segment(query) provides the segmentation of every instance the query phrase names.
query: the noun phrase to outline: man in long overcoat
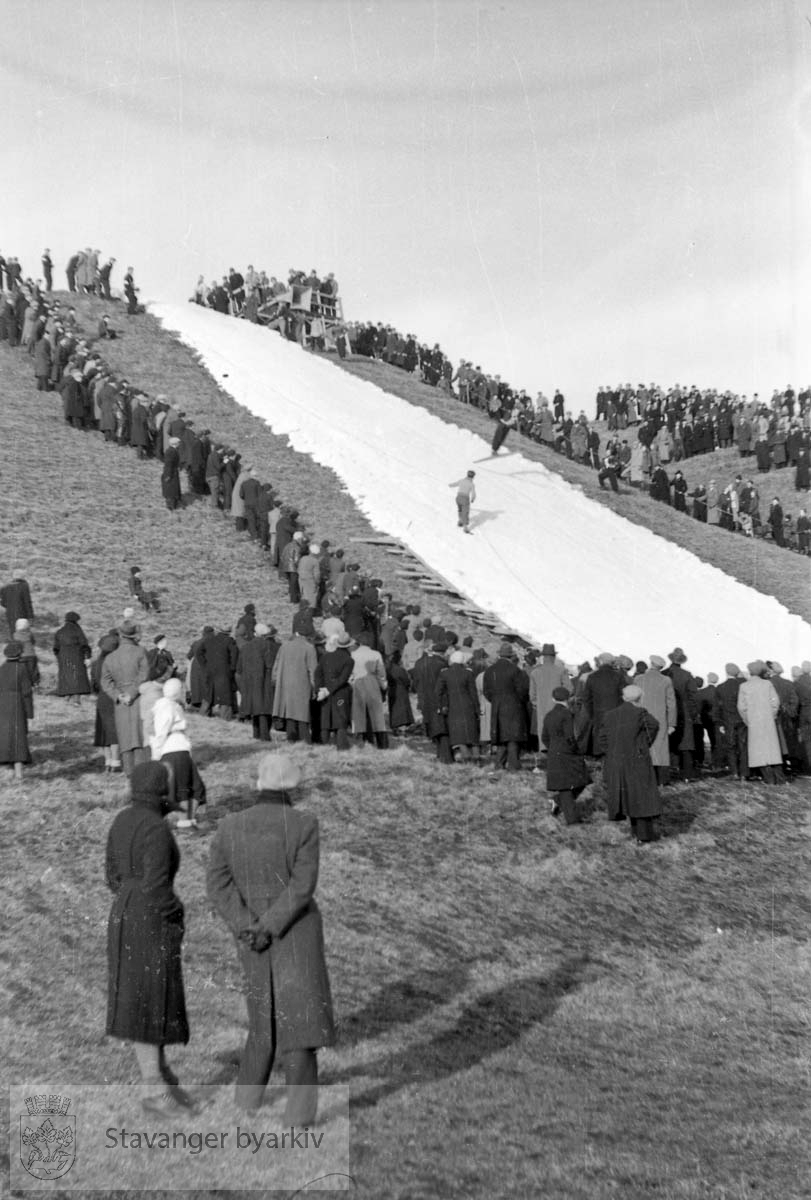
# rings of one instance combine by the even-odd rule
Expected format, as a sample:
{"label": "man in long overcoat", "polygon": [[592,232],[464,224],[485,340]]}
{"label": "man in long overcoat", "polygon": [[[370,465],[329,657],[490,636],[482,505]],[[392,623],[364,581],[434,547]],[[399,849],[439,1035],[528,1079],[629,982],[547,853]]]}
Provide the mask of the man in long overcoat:
{"label": "man in long overcoat", "polygon": [[642,706],[641,689],[634,684],[623,688],[621,705],[604,714],[600,730],[600,748],[605,757],[603,772],[609,820],[630,819],[632,834],[641,842],[657,840],[652,821],[661,815],[661,803],[655,774],[649,751],[658,730],[658,721]]}
{"label": "man in long overcoat", "polygon": [[180,462],[179,449],[180,439],[173,436],[168,438],[168,446],[165,451],[161,477],[162,494],[168,509],[173,512],[180,506],[181,500]]}
{"label": "man in long overcoat", "polygon": [[750,678],[741,685],[738,695],[737,707],[748,731],[747,745],[749,769],[759,768],[764,783],[776,784],[785,782],[782,764],[782,752],[776,723],[780,705],[778,694],[770,681],[765,678],[766,666],[762,661],[757,660],[747,665]]}
{"label": "man in long overcoat", "polygon": [[350,680],[356,663],[349,649],[351,638],[344,632],[328,638],[325,650],[317,664],[314,679],[314,685],[320,705],[320,741],[326,745],[334,731],[337,750],[350,750],[348,731],[352,707],[352,691]]}
{"label": "man in long overcoat", "polygon": [[544,716],[541,727],[540,739],[547,752],[546,783],[547,791],[555,793],[555,811],[562,812],[567,825],[581,822],[582,818],[576,802],[578,796],[590,782],[590,776],[583,755],[579,752],[575,735],[573,717],[568,705],[570,694],[566,687],[560,686],[553,689],[551,709]]}
{"label": "man in long overcoat", "polygon": [[556,647],[552,644],[543,644],[541,661],[531,671],[529,676],[530,684],[529,697],[532,707],[531,734],[538,735],[543,725],[544,718],[554,705],[553,693],[556,688],[564,688],[569,689],[571,681],[565,665],[556,659]]}
{"label": "man in long overcoat", "polygon": [[682,779],[689,781],[697,778],[694,760],[694,750],[695,746],[694,727],[700,720],[700,715],[695,678],[682,666],[688,659],[681,647],[677,647],[668,656],[671,661],[671,665],[664,674],[672,680],[677,704],[677,719],[675,728],[669,739],[671,752],[678,755]]}
{"label": "man in long overcoat", "polygon": [[438,705],[446,717],[450,747],[459,761],[467,761],[472,757],[473,749],[479,745],[479,698],[474,675],[466,664],[464,651],[459,650],[451,653],[448,667],[444,668],[438,676],[437,693]]}
{"label": "man in long overcoat", "polygon": [[149,759],[149,750],[145,745],[139,703],[139,688],[149,677],[149,662],[146,650],[139,645],[139,628],[130,621],[125,621],[118,629],[120,643],[118,648],[106,656],[101,671],[101,688],[115,704],[115,720],[118,744],[120,748],[124,772],[130,776],[135,765]]}
{"label": "man in long overcoat", "polygon": [[238,655],[238,648],[228,629],[221,629],[206,636],[197,652],[197,658],[203,670],[206,682],[207,696],[210,715],[218,715],[229,721],[233,716],[235,708],[235,677]]}
{"label": "man in long overcoat", "polygon": [[720,726],[723,732],[723,750],[730,774],[744,780],[748,774],[747,741],[747,730],[738,710],[738,696],[742,682],[738,665],[734,663],[727,663],[725,668],[726,676],[725,681],[717,686],[714,713],[716,725]]}
{"label": "man in long overcoat", "polygon": [[379,749],[387,749],[389,745],[385,714],[384,698],[387,688],[386,671],[382,656],[371,644],[373,636],[368,630],[358,636],[356,645],[352,648],[353,672],[351,677],[352,697],[352,731],[357,737],[369,740],[373,738]]}
{"label": "man in long overcoat", "polygon": [[15,569],[12,573],[12,581],[0,589],[0,604],[4,607],[10,635],[12,641],[17,620],[23,618],[29,621],[34,621],[34,613],[29,584],[25,579],[21,570]]}
{"label": "man in long overcoat", "polygon": [[302,740],[308,744],[311,740],[310,720],[311,722],[310,704],[314,692],[315,672],[317,664],[317,656],[314,646],[305,638],[297,634],[281,645],[273,667],[273,680],[275,687],[273,709],[273,717],[283,721],[288,741]]}
{"label": "man in long overcoat", "polygon": [[291,806],[302,777],[298,767],[286,754],[265,754],[259,762],[256,805],[223,818],[213,839],[207,874],[208,897],[235,937],[244,977],[249,1029],[237,1076],[236,1103],[241,1109],[254,1110],[260,1106],[277,1051],[283,1058],[288,1095],[284,1125],[313,1125],[317,1110],[317,1049],[335,1042],[332,1005],[324,951],[321,916],[314,898],[319,866],[319,830],[317,818]]}
{"label": "man in long overcoat", "polygon": [[239,648],[235,671],[235,676],[240,698],[239,718],[251,718],[254,738],[270,742],[270,723],[273,707],[273,691],[272,676],[278,645],[270,635],[270,628],[262,622],[255,626],[253,636],[243,641]]}
{"label": "man in long overcoat", "polygon": [[614,664],[614,655],[609,652],[601,652],[595,659],[596,669],[588,675],[583,689],[581,714],[582,728],[578,728],[578,736],[584,753],[600,756],[602,721],[605,713],[615,708],[621,703],[622,679]]}
{"label": "man in long overcoat", "polygon": [[528,732],[526,707],[529,695],[529,680],[527,674],[516,664],[514,647],[506,642],[501,645],[497,661],[485,671],[483,683],[484,696],[491,702],[491,742],[496,748],[495,769],[505,768],[510,771],[520,771],[519,746],[527,740]]}
{"label": "man in long overcoat", "polygon": [[658,655],[651,655],[649,669],[635,678],[634,682],[642,691],[642,705],[657,721],[659,726],[656,736],[650,748],[651,760],[655,768],[658,784],[663,785],[669,780],[670,762],[669,735],[674,731],[677,721],[677,704],[673,683],[669,676],[661,674],[666,661]]}

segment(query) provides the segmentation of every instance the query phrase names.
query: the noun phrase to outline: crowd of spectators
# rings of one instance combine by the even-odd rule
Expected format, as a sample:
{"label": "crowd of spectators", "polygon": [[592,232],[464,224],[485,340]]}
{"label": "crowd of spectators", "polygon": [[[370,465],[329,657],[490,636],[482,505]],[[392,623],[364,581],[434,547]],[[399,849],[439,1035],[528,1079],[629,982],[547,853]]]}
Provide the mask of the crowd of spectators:
{"label": "crowd of spectators", "polygon": [[[222,277],[207,284],[203,275],[199,277],[191,299],[196,304],[209,307],[224,315],[231,315],[259,323],[261,309],[275,299],[279,300],[278,310],[262,314],[262,323],[281,332],[287,339],[323,349],[326,335],[326,323],[335,324],[340,312],[338,283],[332,272],[322,279],[314,267],[309,273],[293,268],[288,271],[287,283],[249,265],[244,274],[232,267]],[[346,354],[345,340],[341,348]]]}

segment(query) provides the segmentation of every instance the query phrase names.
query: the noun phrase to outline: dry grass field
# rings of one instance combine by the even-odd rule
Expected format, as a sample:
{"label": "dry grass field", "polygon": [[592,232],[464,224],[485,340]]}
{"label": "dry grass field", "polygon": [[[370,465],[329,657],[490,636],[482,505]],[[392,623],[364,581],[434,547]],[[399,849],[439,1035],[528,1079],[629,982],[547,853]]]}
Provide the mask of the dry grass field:
{"label": "dry grass field", "polygon": [[[808,1145],[811,787],[805,780],[778,790],[711,777],[666,790],[664,840],[648,849],[632,845],[624,828],[607,823],[597,777],[585,826],[564,828],[548,815],[543,774],[494,779],[472,766],[439,771],[419,741],[388,751],[297,748],[306,778],[304,803],[321,822],[322,866],[319,890],[339,1034],[337,1046],[321,1056],[323,1082],[348,1084],[351,1099],[353,1195],[394,1200],[508,1197],[551,1199],[788,1200],[811,1196],[811,1152]],[[253,546],[235,537],[222,517],[195,505],[169,514],[160,500],[157,465],[65,426],[57,396],[36,394],[25,356],[0,345],[4,437],[0,446],[0,576],[23,565],[33,588],[45,677],[32,730],[33,763],[21,788],[0,774],[4,837],[2,980],[0,1007],[7,1079],[47,1073],[78,1081],[122,1083],[134,1077],[130,1051],[103,1036],[106,993],[104,845],[110,822],[127,795],[121,779],[105,776],[92,742],[93,702],[72,706],[55,696],[50,639],[66,608],[76,607],[93,644],[127,604],[126,568],[137,561],[151,585],[163,587],[164,613],[143,618],[147,638],[160,627],[181,655],[206,619],[233,621],[247,599],[286,633],[291,613],[278,582]],[[232,940],[205,902],[204,875],[209,837],[221,815],[246,803],[258,749],[243,726],[193,717],[190,731],[210,797],[202,835],[184,840],[177,889],[188,911],[184,966],[192,1034],[190,1045],[172,1055],[184,1080],[229,1088],[246,1026]],[[167,391],[202,425],[248,452],[322,536],[339,542],[369,529],[336,478],[315,467],[224,395],[188,354],[145,317],[127,323],[114,309],[123,337],[109,348],[108,358],[152,394]],[[392,561],[365,548],[360,557],[386,579]],[[98,304],[81,305],[88,326]],[[763,546],[765,571],[778,552]]]}

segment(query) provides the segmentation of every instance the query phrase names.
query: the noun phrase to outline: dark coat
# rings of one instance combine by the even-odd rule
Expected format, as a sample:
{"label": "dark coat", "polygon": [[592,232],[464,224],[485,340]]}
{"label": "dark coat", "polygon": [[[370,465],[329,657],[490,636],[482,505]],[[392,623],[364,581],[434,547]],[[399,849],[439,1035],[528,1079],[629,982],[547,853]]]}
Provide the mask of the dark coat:
{"label": "dark coat", "polygon": [[204,638],[197,652],[197,659],[203,671],[205,681],[206,697],[210,705],[235,706],[235,673],[238,656],[238,650],[235,642],[231,636],[224,632],[216,632]]}
{"label": "dark coat", "polygon": [[605,756],[603,774],[609,818],[614,819],[622,815],[637,819],[658,817],[662,812],[655,771],[652,763],[649,749],[655,739],[660,724],[648,711],[629,702],[622,702],[618,707],[604,714],[600,728],[599,748]]}
{"label": "dark coat", "polygon": [[744,725],[737,706],[739,690],[743,681],[737,677],[728,677],[716,687],[715,706],[715,719],[724,729],[728,735]]}
{"label": "dark coat", "polygon": [[491,704],[491,740],[493,744],[503,744],[511,741],[524,742],[528,735],[527,706],[529,691],[529,678],[510,658],[500,658],[484,672],[483,689],[485,697]]}
{"label": "dark coat", "polygon": [[131,804],[117,814],[108,835],[106,859],[106,880],[114,896],[108,924],[108,954],[109,988],[106,1032],[112,1036],[152,1044],[186,1043],[189,1037],[181,968],[181,946],[184,930],[184,909],[172,886],[180,861],[179,849],[167,824],[158,811],[144,804]]}
{"label": "dark coat", "polygon": [[278,644],[263,636],[244,642],[239,650],[236,666],[236,680],[240,695],[239,717],[271,716],[273,704],[272,672]]}
{"label": "dark coat", "polygon": [[314,686],[316,692],[325,687],[331,694],[321,702],[320,730],[346,729],[351,721],[352,689],[349,681],[355,666],[354,660],[349,650],[344,647],[337,647],[332,651],[327,651],[322,654],[315,669]]}
{"label": "dark coat", "polygon": [[258,921],[273,938],[269,950],[257,953],[238,944],[247,986],[258,996],[268,992],[275,1020],[278,1052],[331,1045],[334,1041],[332,1005],[325,958],[321,916],[314,897],[319,865],[319,832],[317,818],[292,807],[283,793],[260,792],[255,806],[223,818],[212,842],[207,873],[207,888],[210,901],[235,936]]}
{"label": "dark coat", "polygon": [[449,740],[452,747],[463,745],[473,745],[479,743],[479,699],[473,674],[465,665],[457,663],[449,666],[441,671],[438,680],[437,693],[439,705],[447,719]]}
{"label": "dark coat", "polygon": [[118,738],[115,715],[115,702],[103,689],[101,685],[101,674],[104,661],[110,651],[100,653],[91,665],[90,675],[92,691],[97,694],[96,714],[93,746],[105,747],[118,744]]}
{"label": "dark coat", "polygon": [[677,705],[677,720],[674,732],[670,738],[670,751],[679,752],[693,751],[695,745],[693,726],[700,721],[700,711],[697,695],[697,688],[694,677],[679,664],[675,663],[661,674],[670,678],[673,684]]}
{"label": "dark coat", "polygon": [[573,715],[565,705],[556,702],[552,709],[547,712],[543,720],[541,732],[541,742],[547,750],[546,785],[548,791],[562,791],[585,787],[590,781],[590,775],[583,756],[579,751],[574,731]]}
{"label": "dark coat", "polygon": [[161,479],[162,494],[165,500],[179,502],[181,498],[181,485],[179,472],[180,464],[180,459],[177,447],[170,446],[165,450]]}
{"label": "dark coat", "polygon": [[79,624],[71,621],[64,624],[55,634],[54,649],[58,662],[57,695],[66,696],[89,694],[91,690],[85,663],[91,656],[91,650],[86,637]]}
{"label": "dark coat", "polygon": [[29,585],[25,579],[17,579],[6,585],[0,591],[0,603],[5,609],[10,634],[13,636],[16,620],[24,618],[30,621],[34,619],[34,614]]}
{"label": "dark coat", "polygon": [[0,667],[0,764],[31,763],[28,739],[28,720],[34,717],[31,679],[25,663],[21,659],[4,661]]}
{"label": "dark coat", "polygon": [[409,673],[402,664],[390,663],[387,669],[388,695],[390,722],[392,730],[413,724],[414,717],[410,700],[410,691],[411,685]]}
{"label": "dark coat", "polygon": [[584,687],[583,698],[583,712],[586,718],[591,724],[587,736],[581,738],[580,743],[584,753],[599,753],[600,738],[603,719],[606,712],[612,710],[622,703],[622,693],[623,681],[619,672],[612,665],[601,665],[589,674]]}
{"label": "dark coat", "polygon": [[420,700],[420,706],[427,736],[431,738],[447,735],[448,731],[447,719],[441,708],[439,701],[439,677],[447,665],[445,658],[440,655],[431,653],[423,656],[414,667],[415,684]]}
{"label": "dark coat", "polygon": [[187,655],[189,662],[188,687],[188,703],[193,706],[198,706],[207,702],[208,695],[206,685],[205,671],[198,657],[199,651],[205,639],[201,637],[192,644]]}

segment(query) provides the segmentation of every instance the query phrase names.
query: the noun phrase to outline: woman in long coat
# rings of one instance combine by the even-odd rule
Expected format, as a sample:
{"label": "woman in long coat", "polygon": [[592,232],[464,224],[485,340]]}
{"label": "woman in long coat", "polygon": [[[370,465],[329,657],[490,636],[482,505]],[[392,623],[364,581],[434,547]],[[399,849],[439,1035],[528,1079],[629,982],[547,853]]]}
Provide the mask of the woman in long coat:
{"label": "woman in long coat", "polygon": [[463,761],[470,758],[473,746],[479,744],[479,700],[474,675],[465,664],[463,651],[455,651],[450,654],[449,665],[439,675],[437,691],[438,705],[447,718],[449,742],[452,750],[457,751],[459,760]]}
{"label": "woman in long coat", "polygon": [[10,642],[4,650],[5,661],[0,666],[0,764],[13,766],[16,780],[22,782],[22,765],[32,762],[28,740],[28,721],[34,717],[32,688],[28,671],[21,659],[21,648],[18,642]]}
{"label": "woman in long coat", "polygon": [[772,683],[763,676],[766,669],[764,663],[758,660],[747,665],[751,677],[742,684],[738,693],[737,707],[740,715],[747,727],[748,759],[750,769],[759,768],[764,782],[770,784],[785,782],[782,765],[783,758],[776,722],[780,706],[779,696]]}
{"label": "woman in long coat", "polygon": [[58,663],[57,695],[62,696],[75,697],[78,704],[79,696],[89,694],[91,690],[85,664],[91,657],[92,652],[87,639],[80,625],[80,615],[73,611],[65,613],[65,624],[55,633],[54,650]]}
{"label": "woman in long coat", "polygon": [[632,834],[640,841],[656,840],[652,820],[661,815],[661,803],[655,774],[649,751],[658,731],[659,723],[641,704],[641,689],[632,684],[622,690],[622,704],[604,714],[599,736],[599,747],[604,756],[603,776],[609,820],[621,820],[626,816],[630,819]]}
{"label": "woman in long coat", "polygon": [[561,686],[553,689],[553,706],[543,717],[540,739],[547,751],[546,784],[547,791],[556,793],[552,815],[557,815],[557,811],[562,811],[567,824],[581,823],[582,819],[575,800],[590,782],[590,775],[584,758],[578,749],[574,728],[573,716],[568,706],[570,694],[567,688]]}
{"label": "woman in long coat", "polygon": [[389,714],[391,730],[396,731],[403,730],[414,723],[414,716],[410,700],[411,683],[409,673],[402,664],[401,657],[401,651],[395,649],[389,659],[387,673]]}
{"label": "woman in long coat", "polygon": [[181,1110],[186,1094],[166,1092],[166,1086],[178,1083],[165,1060],[165,1045],[188,1042],[189,1034],[182,975],[181,946],[184,933],[184,908],[172,886],[180,861],[178,846],[164,817],[169,810],[169,773],[161,762],[148,762],[137,765],[132,772],[130,804],[116,815],[109,832],[106,851],[106,880],[114,896],[108,923],[108,1002],[106,1031],[109,1036],[132,1041],[143,1081],[154,1086],[157,1094],[141,1102],[148,1111],[170,1113]]}
{"label": "woman in long coat", "polygon": [[118,633],[114,631],[100,638],[98,655],[92,664],[90,673],[92,689],[97,696],[94,740],[93,745],[103,749],[106,773],[112,773],[121,770],[115,715],[115,704],[112,698],[102,689],[101,682],[102,667],[107,656],[119,647]]}
{"label": "woman in long coat", "polygon": [[320,741],[326,745],[334,731],[337,750],[348,750],[350,746],[348,731],[352,713],[352,688],[350,682],[355,663],[349,648],[351,639],[346,632],[328,638],[325,651],[321,656],[315,669],[314,687],[320,706]]}

